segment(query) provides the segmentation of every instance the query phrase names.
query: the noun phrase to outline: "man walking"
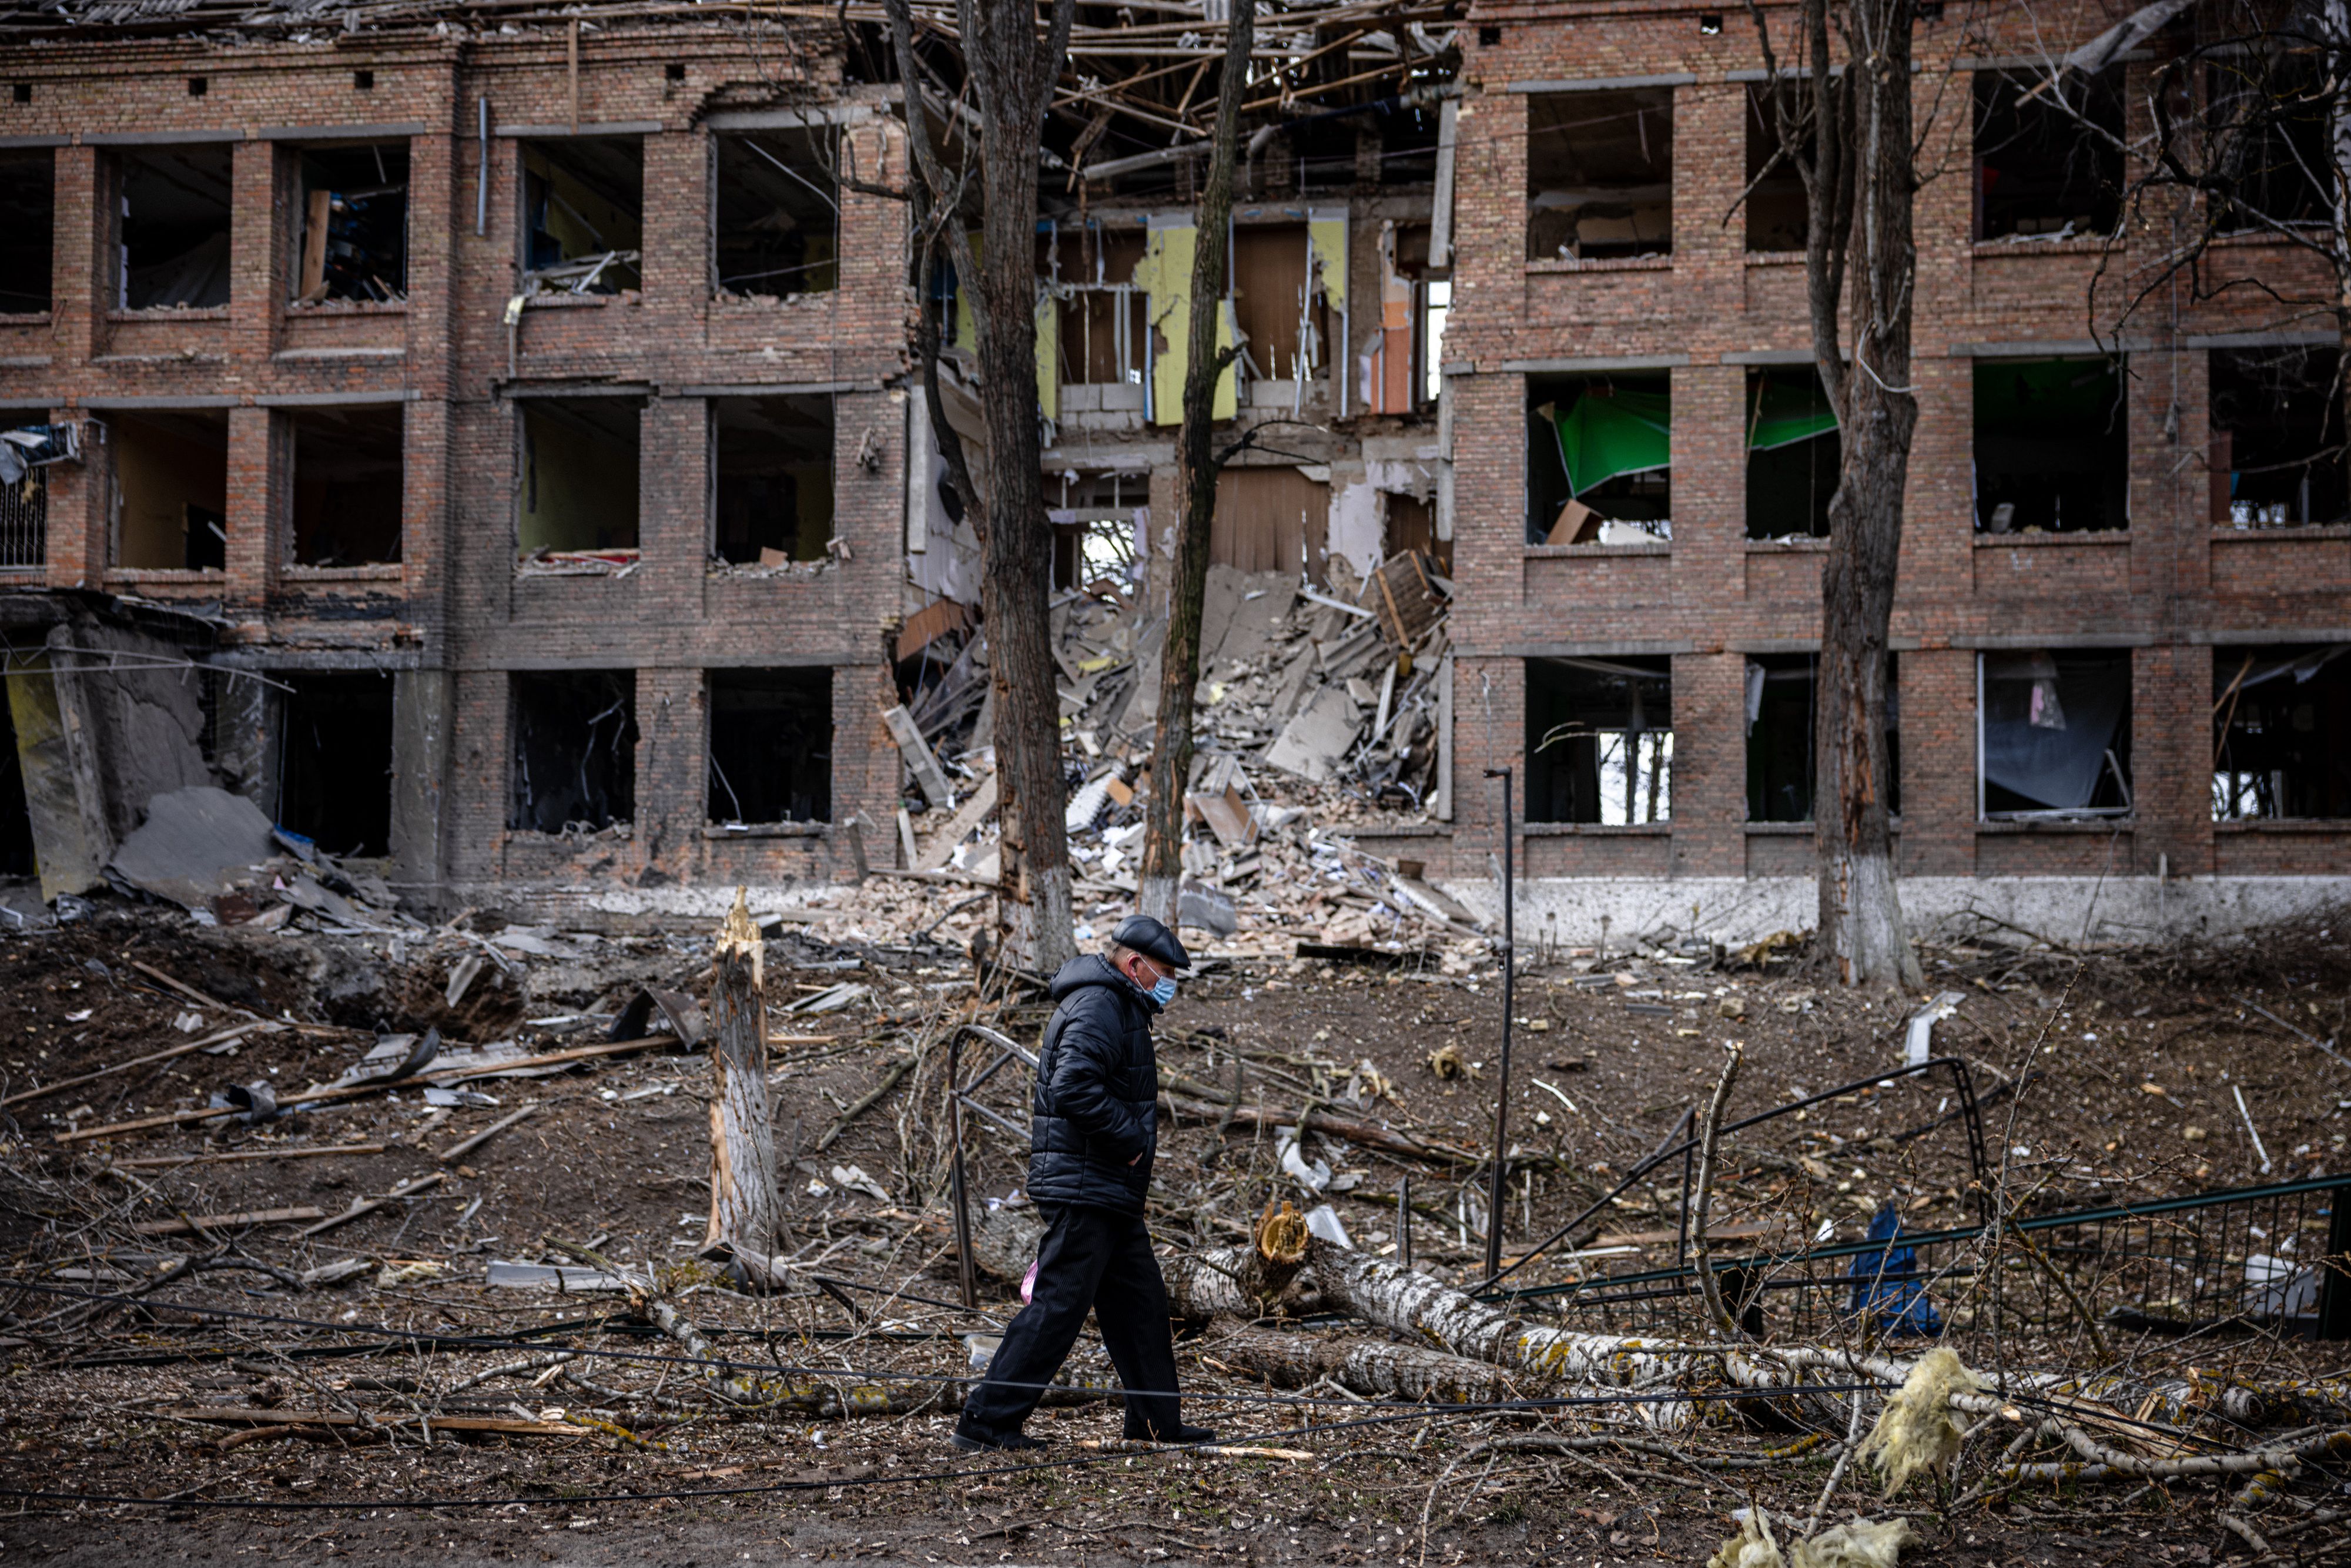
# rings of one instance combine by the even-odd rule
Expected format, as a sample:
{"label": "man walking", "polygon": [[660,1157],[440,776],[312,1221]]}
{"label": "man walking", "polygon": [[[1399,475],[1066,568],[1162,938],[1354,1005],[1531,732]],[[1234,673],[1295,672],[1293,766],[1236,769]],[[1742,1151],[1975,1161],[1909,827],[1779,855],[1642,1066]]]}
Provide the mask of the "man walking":
{"label": "man walking", "polygon": [[1056,1009],[1044,1032],[1033,1099],[1032,1150],[1027,1191],[1047,1222],[1030,1301],[1010,1322],[982,1383],[972,1391],[951,1440],[958,1448],[1026,1449],[1043,1446],[1020,1429],[1076,1341],[1090,1308],[1125,1390],[1125,1437],[1173,1443],[1208,1442],[1214,1433],[1181,1424],[1165,1289],[1143,1217],[1155,1155],[1157,1079],[1150,1021],[1176,995],[1176,975],[1189,960],[1174,934],[1153,917],[1137,915],[1120,923],[1107,955],[1081,956],[1064,966],[1050,986]]}

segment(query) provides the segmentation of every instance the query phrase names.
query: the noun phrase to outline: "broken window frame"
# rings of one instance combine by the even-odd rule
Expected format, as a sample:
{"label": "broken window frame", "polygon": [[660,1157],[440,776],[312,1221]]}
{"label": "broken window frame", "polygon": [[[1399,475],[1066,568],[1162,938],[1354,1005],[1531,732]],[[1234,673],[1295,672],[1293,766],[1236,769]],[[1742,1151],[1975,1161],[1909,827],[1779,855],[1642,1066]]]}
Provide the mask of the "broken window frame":
{"label": "broken window frame", "polygon": [[[110,242],[112,309],[118,314],[137,315],[185,309],[223,311],[229,305],[231,250],[235,238],[233,144],[225,141],[122,147],[110,159],[110,221],[106,230]],[[196,192],[185,179],[164,170],[164,161],[177,161],[193,178],[209,177],[196,169],[191,159],[216,152],[221,161],[218,231],[172,255],[134,265],[130,228],[151,221],[132,212],[132,185],[142,166],[157,179],[186,193],[210,200],[209,193]],[[133,276],[181,262],[214,247],[217,239],[217,257],[200,277],[204,284],[195,300],[131,302]],[[198,226],[202,220],[191,220],[188,228]],[[211,298],[216,283],[218,298]]]}
{"label": "broken window frame", "polygon": [[[413,212],[410,197],[413,172],[410,141],[402,138],[379,141],[329,141],[289,148],[285,178],[292,214],[287,301],[289,308],[313,308],[321,305],[404,305],[407,298]],[[339,239],[331,208],[332,199],[340,194],[347,203],[371,202],[397,193],[397,258],[387,267],[379,262],[352,282],[335,277],[335,249],[339,243],[360,257],[371,254],[352,236],[368,220],[356,214],[346,219],[344,235]],[[330,184],[313,184],[313,161],[357,160],[364,152],[375,155],[377,183],[359,184],[346,193]],[[329,197],[329,221],[322,235],[313,242],[321,195]]]}
{"label": "broken window frame", "polygon": [[[1531,657],[1525,661],[1526,768],[1522,818],[1526,822],[1610,828],[1664,829],[1670,825],[1673,745],[1671,661],[1660,655]],[[1625,687],[1621,724],[1593,722],[1573,714],[1578,699],[1569,692],[1538,702],[1536,674],[1539,668],[1555,668],[1596,685],[1617,685]],[[1568,791],[1567,811],[1582,812],[1583,785],[1590,784],[1592,815],[1553,816],[1551,798],[1541,801],[1542,815],[1537,815],[1537,784],[1552,782],[1562,767],[1576,770]],[[1541,708],[1571,709],[1570,716],[1535,732]],[[1543,758],[1544,752],[1590,742],[1591,757],[1563,750],[1557,760]],[[1585,714],[1602,708],[1597,700],[1587,696],[1581,704]],[[1610,821],[1612,805],[1622,821]]]}
{"label": "broken window frame", "polygon": [[[841,223],[840,206],[841,188],[834,172],[840,164],[841,132],[837,126],[819,122],[800,125],[715,131],[709,139],[709,285],[713,298],[774,299],[796,295],[832,293],[840,287]],[[829,208],[831,256],[821,262],[802,261],[782,268],[737,275],[736,282],[748,282],[789,275],[802,285],[771,291],[733,289],[723,274],[727,146],[737,142],[753,150],[752,155],[804,186]],[[786,150],[762,144],[762,138],[789,139],[806,138],[810,146],[810,161],[799,167],[777,153]],[[812,174],[831,184],[828,191]]]}
{"label": "broken window frame", "polygon": [[[1525,258],[1528,263],[1671,258],[1674,247],[1673,171],[1676,89],[1668,85],[1530,93],[1525,96],[1528,153],[1525,203]],[[1631,225],[1631,237],[1599,240],[1600,254],[1588,254],[1578,218],[1564,226],[1574,237],[1545,249],[1538,233],[1562,225],[1539,224],[1540,214],[1562,207],[1540,205],[1551,194],[1567,198],[1563,211],[1617,206],[1638,208],[1662,204],[1651,215],[1662,217],[1662,237],[1646,236],[1637,213],[1622,220]],[[1572,131],[1631,120],[1646,179],[1614,174],[1581,177]],[[1566,165],[1562,177],[1575,183],[1542,188],[1553,154]],[[1613,191],[1620,200],[1601,199]]]}
{"label": "broken window frame", "polygon": [[[705,820],[707,826],[722,834],[778,827],[828,823],[833,820],[832,738],[834,732],[831,667],[824,665],[712,668],[705,672]],[[805,728],[813,729],[820,716],[823,736],[820,748],[811,748],[808,737],[786,754],[802,763],[822,763],[818,789],[799,789],[810,779],[798,778],[778,786],[772,783],[783,770],[773,767],[742,770],[745,789],[752,789],[751,779],[767,779],[773,792],[787,799],[778,816],[743,814],[741,792],[722,762],[721,750],[737,752],[737,760],[758,749],[775,749],[752,743],[721,742],[722,689],[737,685],[747,690],[801,684],[810,689],[799,695],[810,710],[802,716]],[[816,802],[808,815],[794,816],[789,800],[804,798]],[[731,815],[719,811],[722,796],[737,809]]]}
{"label": "broken window frame", "polygon": [[[509,672],[507,714],[509,775],[506,822],[508,832],[558,838],[632,826],[636,801],[636,749],[641,739],[635,716],[637,673],[633,668],[594,668]],[[601,813],[566,818],[550,827],[532,819],[538,814],[525,803],[538,800],[530,779],[530,759],[527,754],[532,722],[526,709],[526,695],[535,685],[552,695],[569,685],[577,700],[573,706],[586,716],[586,732],[575,769],[580,774],[581,800],[592,805],[602,795]],[[601,784],[590,777],[594,755],[601,749],[612,757]],[[554,716],[543,722],[560,723],[565,716]]]}
{"label": "broken window frame", "polygon": [[[2213,649],[2213,753],[2210,801],[2212,821],[2306,821],[2351,820],[2351,643],[2283,644]],[[2314,799],[2324,796],[2328,803],[2316,810],[2308,809]],[[2257,766],[2267,761],[2297,764],[2295,768]],[[2272,725],[2282,721],[2286,738],[2278,738]],[[2306,771],[2319,776],[2314,779],[2291,776]],[[2305,743],[2290,737],[2298,734],[2313,737]],[[2281,810],[2281,801],[2304,809]]]}
{"label": "broken window frame", "polygon": [[[403,401],[375,403],[285,408],[276,411],[284,453],[283,506],[285,561],[289,566],[318,570],[401,564],[404,551],[405,466],[408,406]],[[351,418],[390,414],[392,424],[388,474],[380,469],[373,477],[345,481],[345,486],[359,488],[370,504],[391,507],[388,552],[350,559],[305,559],[303,449],[307,436],[350,450],[364,440],[381,440],[381,430],[356,437],[350,427]],[[333,538],[334,518],[343,508],[323,497],[319,506],[329,520],[323,528],[314,526],[308,536],[314,543],[322,532]]]}
{"label": "broken window frame", "polygon": [[[1669,371],[1594,371],[1564,375],[1528,374],[1525,383],[1527,444],[1525,548],[1546,548],[1571,502],[1582,503],[1591,514],[1583,531],[1604,536],[1608,526],[1630,529],[1645,538],[1568,539],[1562,543],[1670,544],[1673,501],[1671,473],[1672,375]],[[1648,467],[1614,470],[1577,488],[1563,451],[1556,415],[1546,417],[1544,410],[1567,401],[1571,415],[1574,401],[1589,394],[1611,398],[1620,392],[1663,397],[1667,427],[1667,461]]]}
{"label": "broken window frame", "polygon": [[[1970,427],[1970,482],[1974,533],[1979,541],[2028,532],[2065,535],[2125,533],[2131,526],[2130,444],[2126,356],[1978,357],[1973,361]],[[2014,501],[2003,503],[1986,477],[1986,440],[2038,442],[2064,454],[2080,454],[2092,440],[2103,447],[2068,476],[2068,470],[2058,470],[2057,482],[2076,487],[2095,484],[2099,521],[2088,527],[2064,525],[2062,491],[2052,499],[2051,525],[2017,520]],[[2029,436],[1986,430],[1986,378],[2012,373],[2022,381],[2035,366],[2105,366],[2114,397],[2103,415],[2092,411],[2082,415],[2079,425],[2053,426],[2049,413],[2030,421],[2021,411],[2013,416],[2019,426],[2032,431]],[[2069,392],[2084,383],[2085,377],[2069,377],[2060,392]],[[1998,513],[2004,503],[2012,508],[2004,525]],[[2030,471],[2008,477],[2030,481],[2037,476]]]}
{"label": "broken window frame", "polygon": [[[515,141],[517,249],[520,295],[567,294],[571,296],[611,298],[642,290],[645,214],[644,139],[642,135],[601,136],[522,138]],[[530,170],[532,153],[552,163],[544,149],[600,146],[606,144],[628,144],[637,155],[634,223],[638,231],[635,247],[612,246],[571,256],[558,250],[554,258],[540,266],[536,242],[542,235],[560,246],[560,236],[538,223],[538,214],[559,204],[580,227],[601,239],[609,239],[573,204],[554,190],[551,179]],[[610,192],[590,192],[617,209],[627,204]],[[565,175],[585,188],[590,184],[575,168],[564,167]],[[543,200],[534,195],[534,180],[548,187]]]}
{"label": "broken window frame", "polygon": [[[1748,417],[1745,437],[1744,492],[1745,538],[1759,542],[1801,538],[1825,538],[1829,533],[1828,509],[1841,477],[1841,433],[1834,422],[1834,411],[1820,381],[1816,365],[1750,366],[1746,378]],[[1764,405],[1775,379],[1784,387],[1789,381],[1801,381],[1810,387],[1813,400],[1827,413],[1829,428],[1766,447],[1757,444],[1768,415]],[[1800,454],[1805,465],[1804,479],[1809,496],[1805,528],[1801,531],[1773,531],[1771,517],[1758,516],[1758,499],[1779,469],[1792,468],[1796,458],[1774,454]],[[1768,472],[1759,476],[1759,461]]]}
{"label": "broken window frame", "polygon": [[[1057,368],[1062,386],[1134,386],[1143,397],[1151,360],[1148,290],[1134,281],[1133,273],[1148,248],[1148,231],[1141,223],[1112,225],[1092,216],[1069,232],[1052,234],[1042,247],[1045,285],[1058,299],[1062,318],[1057,333],[1061,361]],[[1092,381],[1093,314],[1099,307],[1110,324],[1110,358],[1117,374],[1112,382]],[[1126,277],[1113,280],[1104,239],[1113,228],[1122,238],[1131,233],[1136,239],[1135,255],[1125,262]],[[1080,268],[1091,255],[1092,276],[1063,277],[1063,253],[1074,246]],[[1071,351],[1075,349],[1077,373],[1071,374]]]}
{"label": "broken window frame", "polygon": [[[2212,526],[2239,528],[2322,525],[2351,519],[2351,460],[2347,460],[2344,433],[2344,373],[2350,362],[2332,342],[2210,350],[2207,382]],[[2292,499],[2240,495],[2249,476],[2256,491],[2292,490]],[[2275,371],[2267,387],[2248,384]],[[2301,426],[2298,434],[2288,430],[2290,414]],[[2300,476],[2291,486],[2276,483],[2291,474]],[[2241,417],[2224,426],[2222,419],[2241,411]],[[2254,436],[2241,453],[2240,436]]]}
{"label": "broken window frame", "polygon": [[[40,317],[54,308],[56,189],[56,158],[52,150],[0,151],[0,179],[40,194],[28,197],[21,210],[13,205],[0,208],[0,245],[17,255],[18,282],[38,287],[16,290],[0,287],[0,316]],[[0,269],[0,285],[5,285],[9,273]]]}
{"label": "broken window frame", "polygon": [[[2122,67],[2113,67],[2095,76],[2068,72],[2053,86],[2043,70],[1988,68],[1976,70],[1971,87],[1971,235],[1976,245],[2103,239],[2119,231],[2124,204]],[[1994,219],[1991,189],[2000,155],[2036,134],[2049,143],[2070,131],[2073,144],[2064,153],[2069,167],[2088,160],[2089,197],[2066,197],[2071,183],[2046,198],[2047,204],[2090,208],[2087,213],[2039,214]],[[2021,230],[2016,223],[2044,224],[2058,221],[2058,229]],[[2007,121],[2028,99],[2032,106],[2016,124]],[[2075,229],[2074,221],[2085,214],[2091,222],[2087,229]],[[2064,104],[2048,100],[2061,92],[2073,101]]]}
{"label": "broken window frame", "polygon": [[[831,543],[837,535],[839,497],[833,483],[838,475],[837,400],[831,394],[773,393],[766,396],[710,398],[706,402],[707,450],[710,454],[705,531],[705,554],[713,570],[763,570],[820,562],[829,559]],[[766,562],[756,553],[744,560],[726,556],[724,538],[727,442],[723,421],[728,404],[781,402],[793,413],[806,413],[806,405],[820,404],[824,412],[825,436],[823,460],[789,465],[803,468],[823,467],[827,476],[826,536],[813,553],[799,553],[810,520],[801,507],[799,482],[794,476],[793,499],[794,546],[784,561]]]}
{"label": "broken window frame", "polygon": [[[1979,652],[1976,662],[1976,785],[1978,821],[1989,823],[2079,821],[2130,821],[2136,817],[2131,748],[2135,670],[2129,648],[2046,648]],[[2069,730],[2075,723],[2096,726],[2095,687],[2085,684],[2118,667],[2120,671],[2120,703],[2092,772],[2085,800],[2074,806],[1999,804],[2001,796],[2029,802],[2041,799],[1991,780],[1992,735],[1995,726]],[[2000,706],[2017,710],[2018,717],[1993,717],[1996,686],[2028,688],[1997,694]]]}
{"label": "broken window frame", "polygon": [[[1745,687],[1743,710],[1746,755],[1746,821],[1751,824],[1808,824],[1813,821],[1817,777],[1816,707],[1819,653],[1747,654],[1744,668]],[[1801,757],[1802,807],[1802,815],[1774,815],[1768,796],[1776,787],[1771,752],[1759,750],[1756,737],[1771,686],[1792,685],[1801,681],[1804,686],[1803,716],[1794,752]],[[1886,680],[1886,774],[1881,788],[1890,817],[1900,814],[1899,680],[1898,653],[1888,653]]]}
{"label": "broken window frame", "polygon": [[[227,409],[158,410],[115,413],[97,426],[107,453],[108,559],[110,570],[126,571],[193,571],[223,575],[225,570],[227,507],[230,475],[228,460],[229,423]],[[185,445],[194,444],[187,436],[177,434],[162,422],[193,421],[210,426],[216,422],[219,434],[222,507],[216,509],[183,497],[181,504],[182,552],[179,563],[168,566],[133,564],[123,559],[126,490],[123,476],[123,457],[127,443],[138,439],[137,431],[142,427]],[[195,531],[204,528],[210,539]]]}
{"label": "broken window frame", "polygon": [[[1801,175],[1783,160],[1766,175],[1780,145],[1767,84],[1750,83],[1746,96],[1745,135],[1745,174],[1749,184],[1742,209],[1744,251],[1750,255],[1790,255],[1804,251],[1810,214]],[[1758,214],[1766,211],[1777,214],[1791,196],[1794,203],[1792,232],[1777,225],[1785,220],[1775,219],[1773,226],[1761,225]],[[1759,239],[1781,238],[1792,243],[1777,245],[1758,244]]]}

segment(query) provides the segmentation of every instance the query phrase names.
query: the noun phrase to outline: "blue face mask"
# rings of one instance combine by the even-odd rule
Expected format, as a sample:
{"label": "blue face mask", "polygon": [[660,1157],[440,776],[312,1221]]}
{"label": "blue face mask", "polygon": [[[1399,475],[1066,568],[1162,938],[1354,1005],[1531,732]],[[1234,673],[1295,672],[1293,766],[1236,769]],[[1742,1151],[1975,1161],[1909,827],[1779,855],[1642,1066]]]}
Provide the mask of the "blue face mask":
{"label": "blue face mask", "polygon": [[1177,982],[1172,977],[1163,977],[1152,987],[1150,994],[1157,1004],[1163,1009],[1172,1003],[1177,993]]}

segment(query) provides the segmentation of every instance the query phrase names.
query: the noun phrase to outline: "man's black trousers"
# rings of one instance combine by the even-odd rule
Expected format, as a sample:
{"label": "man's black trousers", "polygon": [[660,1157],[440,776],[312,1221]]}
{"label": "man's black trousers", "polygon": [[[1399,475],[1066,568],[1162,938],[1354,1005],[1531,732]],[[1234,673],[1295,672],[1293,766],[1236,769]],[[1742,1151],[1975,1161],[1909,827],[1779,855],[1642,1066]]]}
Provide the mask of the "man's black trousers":
{"label": "man's black trousers", "polygon": [[994,1441],[1019,1431],[1074,1346],[1090,1307],[1095,1312],[1102,1341],[1127,1394],[1125,1437],[1174,1439],[1180,1427],[1165,1286],[1142,1216],[1075,1205],[1039,1207],[1049,1226],[1040,1248],[1038,1273],[1030,1301],[1013,1319],[987,1370],[987,1379],[971,1392],[959,1425],[964,1434]]}

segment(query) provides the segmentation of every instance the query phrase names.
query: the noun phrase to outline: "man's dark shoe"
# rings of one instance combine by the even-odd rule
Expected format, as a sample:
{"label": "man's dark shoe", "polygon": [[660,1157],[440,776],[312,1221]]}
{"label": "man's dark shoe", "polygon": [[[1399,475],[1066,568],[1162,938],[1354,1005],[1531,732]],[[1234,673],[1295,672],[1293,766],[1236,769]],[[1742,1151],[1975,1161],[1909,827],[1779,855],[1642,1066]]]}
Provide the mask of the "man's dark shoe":
{"label": "man's dark shoe", "polygon": [[1041,1449],[1049,1446],[1047,1441],[1019,1431],[998,1437],[970,1432],[959,1427],[951,1434],[950,1442],[955,1448],[967,1451],[1021,1451]]}

